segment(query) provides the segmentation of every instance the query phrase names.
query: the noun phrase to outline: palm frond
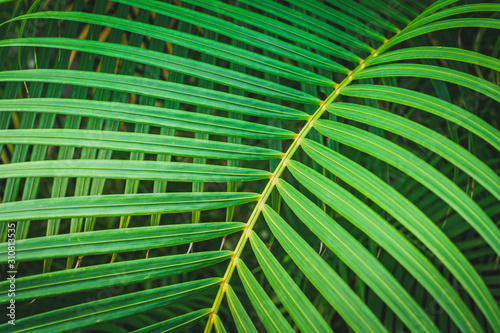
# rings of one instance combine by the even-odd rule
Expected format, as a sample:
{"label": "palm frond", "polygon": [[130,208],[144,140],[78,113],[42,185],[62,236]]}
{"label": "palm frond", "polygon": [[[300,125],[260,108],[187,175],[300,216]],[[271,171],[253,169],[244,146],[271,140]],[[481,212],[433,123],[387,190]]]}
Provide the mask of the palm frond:
{"label": "palm frond", "polygon": [[[499,4],[441,0],[434,2],[399,1],[397,8],[379,0],[324,0],[160,1],[128,0],[87,2],[76,0],[64,4],[38,1],[28,9],[19,1],[12,18],[0,26],[6,38],[0,41],[0,146],[1,150],[0,259],[4,271],[15,275],[15,300],[20,308],[37,299],[27,315],[0,326],[2,331],[56,332],[75,329],[151,332],[164,331],[268,332],[397,331],[499,331],[500,319],[497,265],[500,254],[499,206],[500,194],[500,126],[495,110],[500,99]],[[0,304],[12,303],[11,281],[0,281]],[[107,297],[91,297],[105,289]]]}

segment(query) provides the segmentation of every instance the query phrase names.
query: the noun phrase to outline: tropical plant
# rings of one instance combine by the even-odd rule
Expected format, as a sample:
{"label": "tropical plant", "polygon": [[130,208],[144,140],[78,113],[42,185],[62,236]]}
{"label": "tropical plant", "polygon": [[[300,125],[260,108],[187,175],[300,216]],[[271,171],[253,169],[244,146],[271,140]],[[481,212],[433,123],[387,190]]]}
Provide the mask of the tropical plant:
{"label": "tropical plant", "polygon": [[[82,1],[46,0],[25,8],[25,1],[2,3],[2,16],[14,17],[2,24],[0,47],[0,145],[2,149],[0,222],[2,275],[0,300],[4,306],[16,302],[16,322],[0,326],[1,332],[121,331],[160,332],[172,330],[257,332],[408,331],[421,332],[452,331],[473,332],[500,331],[498,258],[500,251],[500,177],[498,105],[500,98],[500,40],[498,36],[500,4],[450,0],[431,1],[329,0],[177,0],[164,2],[149,0]],[[8,292],[15,284],[15,296]]]}

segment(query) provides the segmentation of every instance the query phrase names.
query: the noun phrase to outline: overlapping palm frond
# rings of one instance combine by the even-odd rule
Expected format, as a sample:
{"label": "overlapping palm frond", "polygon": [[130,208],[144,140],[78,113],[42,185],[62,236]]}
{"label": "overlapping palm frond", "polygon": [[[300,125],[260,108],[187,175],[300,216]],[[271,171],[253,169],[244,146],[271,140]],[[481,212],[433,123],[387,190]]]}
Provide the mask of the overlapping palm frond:
{"label": "overlapping palm frond", "polygon": [[[0,26],[6,38],[0,41],[1,90],[0,125],[2,200],[0,207],[0,260],[8,272],[10,231],[15,225],[16,304],[28,314],[1,326],[2,331],[56,332],[76,329],[151,332],[159,331],[324,332],[351,330],[360,332],[409,331],[416,332],[459,331],[468,332],[499,331],[500,325],[498,266],[500,235],[499,119],[495,112],[500,100],[500,50],[498,4],[442,0],[434,2],[398,1],[398,7],[376,0],[244,0],[240,1],[198,0],[168,1],[123,0],[86,2],[37,1],[28,11],[19,1],[12,19]],[[1,281],[0,302],[10,302],[10,281]],[[474,40],[472,47],[464,47],[463,40]],[[104,290],[107,297],[89,297]],[[44,309],[48,298],[58,301]]]}

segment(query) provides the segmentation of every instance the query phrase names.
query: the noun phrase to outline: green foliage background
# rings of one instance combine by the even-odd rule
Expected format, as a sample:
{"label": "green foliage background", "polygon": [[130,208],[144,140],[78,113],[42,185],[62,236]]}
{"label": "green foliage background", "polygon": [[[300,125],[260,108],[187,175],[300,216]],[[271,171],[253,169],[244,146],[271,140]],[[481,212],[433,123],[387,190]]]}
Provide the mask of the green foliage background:
{"label": "green foliage background", "polygon": [[[7,277],[7,225],[16,222],[16,326],[3,324],[1,331],[167,331],[338,331],[498,331],[500,326],[498,261],[500,252],[499,118],[500,74],[499,4],[493,1],[379,1],[375,0],[207,1],[50,1],[0,3],[0,68],[0,149],[0,222],[2,277]],[[7,304],[9,282],[0,281],[0,303]],[[176,299],[165,300],[171,290],[187,292]]]}

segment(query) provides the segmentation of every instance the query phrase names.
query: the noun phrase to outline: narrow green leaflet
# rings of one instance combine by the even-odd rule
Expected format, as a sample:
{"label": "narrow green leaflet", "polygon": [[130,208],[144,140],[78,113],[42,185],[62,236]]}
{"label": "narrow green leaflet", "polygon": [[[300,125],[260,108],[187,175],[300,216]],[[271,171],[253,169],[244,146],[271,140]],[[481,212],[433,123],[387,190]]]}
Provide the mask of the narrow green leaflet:
{"label": "narrow green leaflet", "polygon": [[437,47],[423,47],[410,47],[385,53],[373,58],[366,63],[371,65],[389,62],[413,59],[419,60],[422,59],[441,59],[461,61],[486,67],[500,72],[500,60],[475,52],[468,50],[451,47],[445,47],[441,46]]}
{"label": "narrow green leaflet", "polygon": [[76,70],[34,69],[32,70],[21,70],[0,72],[0,82],[11,81],[23,81],[72,84],[72,85],[107,89],[172,100],[234,112],[264,117],[300,120],[307,118],[308,114],[285,106],[218,91],[166,81],[157,80],[134,76],[122,76],[114,74]]}
{"label": "narrow green leaflet", "polygon": [[0,47],[23,46],[30,46],[56,48],[85,52],[91,49],[94,53],[106,56],[114,57],[161,68],[166,68],[181,73],[235,87],[252,92],[276,98],[304,103],[317,103],[319,99],[303,92],[273,82],[269,82],[259,78],[217,66],[161,52],[124,45],[81,39],[40,37],[38,38],[33,38],[11,39],[0,41]]}
{"label": "narrow green leaflet", "polygon": [[[16,301],[52,296],[51,297],[75,292],[119,286],[113,289],[122,289],[122,285],[140,282],[146,279],[153,279],[165,277],[171,275],[189,272],[221,262],[230,258],[232,251],[214,251],[212,252],[205,252],[135,260],[109,264],[98,265],[31,276],[16,278]],[[1,281],[0,286],[0,303],[10,302],[8,296],[10,281]],[[90,243],[86,245],[82,243],[82,247],[90,246]]]}
{"label": "narrow green leaflet", "polygon": [[152,29],[150,25],[145,23],[123,19],[111,16],[79,12],[67,12],[46,11],[25,15],[19,16],[5,23],[16,20],[44,18],[66,20],[108,26],[113,28],[149,36],[153,38],[161,40],[210,54],[223,59],[265,72],[294,80],[327,86],[333,86],[334,82],[326,78],[309,71],[300,68],[265,56],[223,43],[215,41],[184,32],[171,29],[162,28],[157,26]]}
{"label": "narrow green leaflet", "polygon": [[288,274],[260,239],[256,233],[252,232],[250,239],[253,251],[260,265],[270,284],[284,306],[302,332],[333,332],[323,318]]}
{"label": "narrow green leaflet", "polygon": [[214,324],[216,333],[227,333],[227,332],[223,324],[218,315],[216,315],[214,320]]}
{"label": "narrow green leaflet", "polygon": [[[318,54],[276,38],[264,34],[235,24],[223,19],[206,14],[201,12],[188,9],[184,7],[153,0],[117,0],[117,2],[123,3],[138,7],[181,20],[210,30],[237,40],[242,41],[259,48],[268,50],[282,56],[288,57],[297,61],[336,72],[345,73],[347,68]],[[352,58],[356,59],[353,54]]]}
{"label": "narrow green leaflet", "polygon": [[54,198],[11,202],[0,205],[0,222],[20,220],[41,220],[51,218],[85,217],[96,216],[141,215],[159,213],[171,213],[188,211],[215,209],[238,205],[258,200],[259,194],[242,192],[236,193],[219,192],[197,193],[180,193],[159,193],[87,196]]}
{"label": "narrow green leaflet", "polygon": [[280,194],[301,221],[323,241],[326,246],[330,249],[366,283],[394,312],[406,325],[412,331],[439,332],[434,324],[423,310],[375,257],[360,243],[317,206],[289,184],[280,179],[277,185]]}
{"label": "narrow green leaflet", "polygon": [[16,320],[16,325],[4,324],[0,326],[1,332],[25,332],[29,331],[53,333],[67,331],[80,328],[99,323],[128,316],[157,308],[173,303],[190,296],[195,295],[218,286],[221,280],[220,278],[210,278],[202,280],[194,281],[117,296],[52,311],[29,317]]}
{"label": "narrow green leaflet", "polygon": [[[305,152],[328,170],[368,197],[394,217],[411,232],[440,259],[471,296],[483,311],[492,325],[496,326],[500,317],[500,311],[482,279],[463,255],[436,224],[432,221],[414,205],[392,187],[361,166],[338,153],[306,138],[301,145]],[[479,325],[475,319],[470,319],[475,327]]]}
{"label": "narrow green leaflet", "polygon": [[451,286],[425,256],[396,229],[353,195],[334,182],[302,164],[291,160],[289,164],[289,169],[295,178],[320,199],[337,211],[382,247],[416,278],[429,292],[448,314],[462,331],[466,332],[473,331],[470,326],[474,321],[473,315]]}
{"label": "narrow green leaflet", "polygon": [[227,290],[226,291],[227,299],[230,311],[239,333],[256,333],[258,332],[242,305],[237,296],[230,285],[226,285]]}
{"label": "narrow green leaflet", "polygon": [[253,306],[264,326],[268,332],[295,332],[263,289],[241,259],[239,259],[236,264],[237,270],[246,292]]}
{"label": "narrow green leaflet", "polygon": [[390,64],[388,65],[380,65],[367,68],[354,75],[354,79],[362,79],[380,77],[417,77],[429,79],[434,79],[448,82],[460,85],[472,89],[500,102],[500,87],[493,83],[469,74],[443,67],[421,64]]}
{"label": "narrow green leaflet", "polygon": [[212,115],[203,114],[176,110],[165,108],[131,104],[74,99],[30,98],[23,99],[0,100],[0,112],[16,111],[44,113],[55,113],[65,115],[92,117],[109,120],[119,120],[128,122],[179,129],[190,131],[259,139],[281,139],[292,138],[296,134],[288,130],[266,125]]}
{"label": "narrow green leaflet", "polygon": [[395,133],[415,142],[438,154],[452,163],[467,173],[492,193],[496,198],[500,200],[500,177],[490,168],[483,162],[467,150],[459,145],[434,131],[426,127],[415,122],[389,112],[367,106],[345,103],[333,103],[328,107],[328,111],[341,117],[357,121]]}
{"label": "narrow green leaflet", "polygon": [[249,181],[270,178],[271,174],[266,171],[237,167],[229,167],[216,165],[175,162],[152,161],[106,160],[63,160],[57,161],[53,160],[4,164],[0,164],[0,178],[23,177],[85,177],[119,179],[167,180],[174,181],[186,181],[191,182],[195,181],[214,182],[239,181]]}
{"label": "narrow green leaflet", "polygon": [[209,316],[212,310],[208,308],[190,312],[190,313],[175,317],[156,324],[155,324],[133,331],[135,333],[156,333],[171,332],[183,330],[187,329]]}
{"label": "narrow green leaflet", "polygon": [[[85,255],[104,254],[116,252],[134,251],[160,247],[172,246],[211,239],[234,233],[243,229],[244,224],[237,222],[218,222],[216,223],[208,223],[146,227],[85,232],[84,233],[64,234],[16,241],[16,261],[39,260],[43,259]],[[0,263],[7,263],[8,243],[0,243]]]}
{"label": "narrow green leaflet", "polygon": [[284,153],[264,148],[214,141],[210,141],[209,145],[206,140],[170,136],[125,132],[61,129],[20,129],[16,130],[0,130],[0,141],[6,143],[36,145],[84,147],[128,151],[133,151],[157,154],[169,154],[181,156],[188,156],[203,157],[215,159],[235,159],[264,160],[281,157]]}
{"label": "narrow green leaflet", "polygon": [[412,28],[419,26],[447,17],[464,13],[479,12],[483,11],[488,12],[500,11],[500,4],[490,3],[470,4],[457,6],[444,9],[431,15],[427,15],[422,17],[422,18],[411,23],[410,26]]}
{"label": "narrow green leaflet", "polygon": [[396,37],[390,40],[385,46],[389,47],[407,40],[424,34],[431,33],[437,31],[455,28],[465,28],[469,27],[478,28],[483,28],[500,29],[500,20],[496,19],[486,18],[461,18],[459,19],[450,19],[431,23],[413,28],[415,27],[409,27],[409,29],[405,31]]}
{"label": "narrow green leaflet", "polygon": [[384,327],[370,309],[366,306],[346,283],[294,230],[269,206],[265,204],[263,211],[265,219],[274,235],[281,245],[313,285],[338,312],[344,319],[355,331],[364,332],[382,332],[386,331]]}
{"label": "narrow green leaflet", "polygon": [[496,254],[500,254],[500,232],[498,228],[480,207],[469,197],[453,182],[429,164],[403,148],[387,140],[357,128],[343,124],[320,120],[316,122],[315,127],[324,135],[369,154],[390,164],[404,172],[425,186],[439,196],[460,214],[487,242],[495,250]]}
{"label": "narrow green leaflet", "polygon": [[433,3],[427,7],[422,7],[425,8],[410,24],[414,22],[417,22],[423,18],[430,16],[435,12],[441,9],[458,1],[460,0],[438,0]]}
{"label": "narrow green leaflet", "polygon": [[377,99],[407,105],[437,115],[457,124],[467,129],[486,141],[500,151],[500,131],[477,116],[459,107],[436,97],[402,88],[377,85],[372,85],[360,84],[342,88],[341,93],[343,95],[356,97]]}

